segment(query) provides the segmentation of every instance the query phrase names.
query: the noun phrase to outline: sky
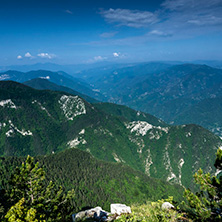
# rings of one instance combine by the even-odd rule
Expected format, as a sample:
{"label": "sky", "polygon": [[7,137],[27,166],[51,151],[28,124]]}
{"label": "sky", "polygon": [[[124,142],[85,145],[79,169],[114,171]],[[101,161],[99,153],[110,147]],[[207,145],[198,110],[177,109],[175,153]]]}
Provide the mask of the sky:
{"label": "sky", "polygon": [[0,0],[0,65],[19,65],[50,62],[60,64],[76,64],[83,63],[87,64],[99,62],[129,62],[164,61],[222,60],[222,0],[77,0]]}

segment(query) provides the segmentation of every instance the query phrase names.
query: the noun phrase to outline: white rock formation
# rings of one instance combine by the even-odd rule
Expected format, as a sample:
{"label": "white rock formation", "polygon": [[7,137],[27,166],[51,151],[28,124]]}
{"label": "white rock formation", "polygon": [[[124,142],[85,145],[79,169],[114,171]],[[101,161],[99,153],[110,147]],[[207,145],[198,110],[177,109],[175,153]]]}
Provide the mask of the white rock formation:
{"label": "white rock formation", "polygon": [[112,204],[110,205],[111,213],[111,214],[115,214],[120,215],[124,213],[128,213],[131,214],[131,209],[130,207],[125,205],[126,204]]}
{"label": "white rock formation", "polygon": [[15,104],[13,103],[11,99],[6,99],[8,100],[4,100],[0,101],[0,106],[5,107],[6,107],[10,108],[15,109],[17,108]]}
{"label": "white rock formation", "polygon": [[63,95],[58,101],[61,106],[59,107],[63,110],[64,114],[68,120],[73,120],[75,116],[86,114],[86,110],[85,105],[82,99],[77,96],[71,96]]}
{"label": "white rock formation", "polygon": [[161,207],[162,209],[167,210],[171,209],[175,209],[175,208],[172,204],[168,202],[164,202]]}

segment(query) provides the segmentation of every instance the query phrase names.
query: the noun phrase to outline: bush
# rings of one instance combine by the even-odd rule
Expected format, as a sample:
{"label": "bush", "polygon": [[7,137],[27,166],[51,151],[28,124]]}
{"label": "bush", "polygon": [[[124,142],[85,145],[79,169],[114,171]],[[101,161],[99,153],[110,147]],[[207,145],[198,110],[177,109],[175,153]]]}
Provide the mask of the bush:
{"label": "bush", "polygon": [[[196,221],[222,221],[222,177],[212,176],[210,173],[204,174],[201,168],[194,176],[195,182],[200,186],[200,191],[193,194],[189,189],[185,189],[184,195],[187,201],[184,204],[189,215]],[[214,165],[219,173],[222,169],[222,150],[218,148],[216,155],[216,160]]]}

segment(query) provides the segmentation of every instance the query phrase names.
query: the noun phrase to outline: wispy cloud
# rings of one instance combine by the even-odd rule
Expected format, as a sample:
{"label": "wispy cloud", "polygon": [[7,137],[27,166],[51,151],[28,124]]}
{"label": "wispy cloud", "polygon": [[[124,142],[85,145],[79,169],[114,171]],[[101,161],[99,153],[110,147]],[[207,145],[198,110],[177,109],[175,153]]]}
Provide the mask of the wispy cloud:
{"label": "wispy cloud", "polygon": [[202,1],[194,0],[166,0],[160,5],[159,9],[153,12],[148,11],[144,11],[124,9],[117,9],[101,10],[100,14],[104,17],[107,22],[116,24],[120,26],[126,26],[136,28],[145,28],[150,35],[162,37],[194,35],[198,35],[203,33],[207,33],[211,31],[217,31],[222,30],[222,0],[200,0]]}
{"label": "wispy cloud", "polygon": [[96,56],[86,61],[86,63],[93,63],[100,62],[108,59],[106,58],[108,57],[103,56],[105,57],[101,56]]}
{"label": "wispy cloud", "polygon": [[156,29],[151,31],[146,35],[150,35],[162,37],[169,37],[173,35],[169,33],[168,33],[158,30],[156,30]]}
{"label": "wispy cloud", "polygon": [[18,54],[17,59],[22,59],[23,58],[20,54],[19,56]]}
{"label": "wispy cloud", "polygon": [[67,9],[67,10],[64,11],[68,14],[71,14],[72,16],[73,12]]}
{"label": "wispy cloud", "polygon": [[163,7],[172,11],[177,11],[192,10],[213,9],[211,8],[215,9],[215,7],[222,6],[222,4],[221,0],[201,0],[201,2],[197,0],[166,0],[160,5]]}
{"label": "wispy cloud", "polygon": [[[162,3],[163,10],[165,10],[165,13],[168,18],[167,20],[175,23],[176,19],[178,24],[187,23],[191,25],[202,26],[222,25],[222,1],[220,0],[201,0],[201,2],[196,0],[167,0]],[[169,10],[169,12],[166,11]]]}
{"label": "wispy cloud", "polygon": [[145,27],[151,24],[158,22],[158,16],[154,13],[147,11],[132,10],[126,9],[112,9],[112,8],[108,10],[101,10],[100,14],[105,18],[107,22],[112,23],[116,23],[117,25],[124,26],[132,27],[137,28]]}
{"label": "wispy cloud", "polygon": [[102,61],[107,59],[107,57],[97,56],[95,56],[94,59],[94,61]]}
{"label": "wispy cloud", "polygon": [[118,32],[105,32],[101,34],[100,37],[105,38],[110,38],[115,36]]}
{"label": "wispy cloud", "polygon": [[51,59],[57,56],[54,54],[44,53],[40,53],[38,54],[37,55],[37,56],[42,58]]}

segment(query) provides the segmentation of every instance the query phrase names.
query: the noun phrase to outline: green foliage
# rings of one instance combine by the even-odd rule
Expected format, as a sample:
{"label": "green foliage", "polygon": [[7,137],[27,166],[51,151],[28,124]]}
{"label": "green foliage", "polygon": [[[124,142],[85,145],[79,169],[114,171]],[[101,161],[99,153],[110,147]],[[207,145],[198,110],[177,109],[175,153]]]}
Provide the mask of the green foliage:
{"label": "green foliage", "polygon": [[31,87],[35,89],[44,90],[60,91],[66,92],[73,95],[77,95],[89,102],[92,103],[98,102],[98,101],[88,96],[78,92],[70,88],[55,84],[56,83],[50,82],[50,81],[46,79],[36,78],[37,79],[32,79],[28,81],[23,83],[24,84]]}
{"label": "green foliage", "polygon": [[[157,179],[151,178],[142,173],[120,163],[111,163],[95,159],[89,153],[76,149],[71,149],[49,156],[35,158],[39,162],[39,166],[44,168],[46,179],[44,183],[46,187],[42,190],[46,190],[47,184],[53,181],[56,188],[61,186],[65,188],[66,192],[72,189],[75,189],[75,199],[71,203],[72,213],[79,212],[83,207],[90,206],[100,206],[109,212],[110,207],[110,203],[124,203],[129,205],[133,203],[143,203],[148,200],[153,201],[160,199],[165,198],[169,195],[174,195],[176,201],[182,201],[182,188]],[[0,181],[0,186],[8,190],[8,185],[7,181],[12,169],[18,165],[20,165],[21,158],[10,157],[2,159],[2,164],[0,164],[0,168],[1,178],[5,178],[5,180]]]}
{"label": "green foliage", "polygon": [[[200,187],[200,191],[195,194],[190,191],[189,189],[185,189],[184,195],[187,200],[187,204],[184,203],[189,213],[194,219],[194,220],[205,221],[221,221],[222,219],[222,177],[220,176],[219,178],[216,176],[211,175],[210,173],[204,174],[202,169],[199,169],[197,173],[194,174],[195,183],[199,185]],[[217,170],[221,170],[222,162],[222,150],[218,148],[216,156],[215,166]]]}
{"label": "green foliage", "polygon": [[45,220],[37,220],[36,217],[36,209],[32,208],[28,209],[28,208],[24,206],[25,199],[23,198],[17,202],[15,205],[10,208],[5,217],[6,218],[8,222],[39,222],[45,222]]}
{"label": "green foliage", "polygon": [[6,192],[7,201],[6,201],[5,205],[8,210],[5,217],[6,221],[47,221],[60,221],[71,215],[69,211],[70,207],[70,202],[74,196],[74,191],[71,191],[65,194],[61,186],[56,188],[55,184],[51,181],[46,186],[45,181],[45,173],[43,169],[39,167],[39,163],[34,163],[34,159],[32,157],[28,156],[25,162],[23,162],[21,167],[17,167],[14,172],[11,176],[9,183],[10,187]]}
{"label": "green foliage", "polygon": [[[78,142],[71,147],[80,149],[88,152],[98,159],[113,162],[121,162],[152,177],[167,180],[175,174],[176,178],[170,179],[170,182],[180,184],[187,187],[191,187],[192,179],[192,171],[196,171],[201,167],[204,171],[213,166],[214,158],[209,154],[214,152],[214,147],[222,145],[219,137],[200,127],[195,125],[175,126],[166,125],[161,121],[151,115],[136,111],[124,106],[116,105],[105,103],[91,105],[85,101],[86,114],[77,116],[72,120],[67,120],[58,101],[65,92],[58,92],[42,90],[36,90],[15,82],[0,81],[0,101],[10,99],[15,104],[17,108],[13,109],[7,106],[0,106],[0,156],[28,156],[47,155],[59,152],[69,148],[71,140]],[[132,129],[127,128],[128,121],[145,121],[153,126],[145,135],[141,135],[137,132],[132,132]],[[21,135],[22,130],[27,131],[31,131],[33,135]],[[14,132],[8,137],[10,130]],[[138,130],[143,128],[138,127]]]}
{"label": "green foliage", "polygon": [[169,197],[168,199],[163,199],[156,202],[148,202],[144,204],[140,205],[133,205],[131,206],[132,214],[126,214],[120,215],[122,216],[115,221],[120,222],[148,222],[146,221],[154,222],[158,222],[156,221],[163,222],[169,222],[178,221],[184,215],[181,213],[179,213],[175,210],[163,210],[161,207],[163,203],[167,201],[168,202],[172,203],[173,199],[173,197]]}

